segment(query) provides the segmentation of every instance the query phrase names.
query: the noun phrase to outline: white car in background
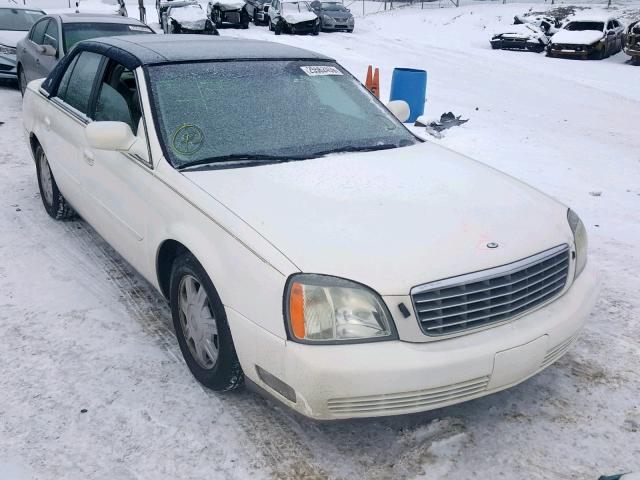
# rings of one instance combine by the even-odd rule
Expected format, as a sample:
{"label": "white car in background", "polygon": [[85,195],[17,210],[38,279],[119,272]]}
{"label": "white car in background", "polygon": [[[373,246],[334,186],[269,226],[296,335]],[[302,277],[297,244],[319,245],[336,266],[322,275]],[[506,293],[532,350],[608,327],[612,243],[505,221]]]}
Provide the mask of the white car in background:
{"label": "white car in background", "polygon": [[553,57],[557,56],[583,58],[603,59],[622,50],[624,43],[624,25],[618,20],[612,17],[596,17],[573,18],[559,31],[552,37],[547,49],[547,55]]}
{"label": "white car in background", "polygon": [[[577,338],[595,301],[595,277],[588,261],[586,231],[576,213],[535,189],[478,162],[417,138],[336,61],[312,52],[275,43],[232,39],[142,35],[80,42],[45,81],[30,82],[24,99],[23,118],[44,207],[54,219],[72,218],[76,211],[169,300],[177,338],[188,368],[201,383],[219,392],[239,387],[246,377],[301,414],[320,419],[380,416],[424,411],[490,394],[520,383],[559,359]],[[258,112],[270,112],[268,126],[249,132],[247,121]],[[247,101],[246,91],[262,92]]]}
{"label": "white car in background", "polygon": [[165,34],[198,34],[219,35],[217,29],[201,5],[195,0],[174,0],[160,3],[159,11],[161,11],[161,26]]}
{"label": "white car in background", "polygon": [[5,79],[16,80],[18,75],[16,58],[17,50],[16,46],[18,42],[24,38],[34,23],[46,13],[41,10],[7,3],[0,5],[0,79]]}
{"label": "white car in background", "polygon": [[269,18],[269,29],[279,35],[282,33],[318,35],[321,27],[320,20],[307,1],[280,0],[273,0],[268,10]]}

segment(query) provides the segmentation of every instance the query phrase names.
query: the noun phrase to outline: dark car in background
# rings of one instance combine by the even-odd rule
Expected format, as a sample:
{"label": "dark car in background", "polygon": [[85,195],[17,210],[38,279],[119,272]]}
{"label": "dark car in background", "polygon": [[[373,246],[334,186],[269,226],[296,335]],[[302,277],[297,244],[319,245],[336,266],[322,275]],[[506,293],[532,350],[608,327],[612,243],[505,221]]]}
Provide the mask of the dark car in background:
{"label": "dark car in background", "polygon": [[353,14],[341,2],[333,1],[323,2],[316,0],[311,3],[311,7],[320,20],[320,26],[322,31],[340,31],[353,32],[355,24],[355,20]]}
{"label": "dark car in background", "polygon": [[636,64],[640,64],[640,20],[633,22],[627,27],[625,38],[624,52],[628,55],[632,57],[632,61],[636,63]]}
{"label": "dark car in background", "polygon": [[260,25],[264,25],[269,22],[268,13],[270,6],[270,0],[246,0],[245,8],[256,26]]}
{"label": "dark car in background", "polygon": [[215,0],[208,2],[207,8],[207,14],[216,27],[220,28],[224,26],[247,29],[250,21],[250,16],[247,10],[244,0]]}
{"label": "dark car in background", "polygon": [[38,9],[10,5],[12,6],[0,6],[0,79],[8,79],[12,80],[17,79],[16,56],[16,46],[19,41],[24,38],[35,22],[46,13]]}
{"label": "dark car in background", "polygon": [[26,37],[17,43],[17,73],[22,93],[30,81],[47,76],[62,57],[68,53],[75,44],[83,40],[100,37],[140,34],[151,34],[155,33],[151,28],[135,19],[131,18],[105,14],[78,14],[72,13],[66,14],[46,15],[34,24]]}

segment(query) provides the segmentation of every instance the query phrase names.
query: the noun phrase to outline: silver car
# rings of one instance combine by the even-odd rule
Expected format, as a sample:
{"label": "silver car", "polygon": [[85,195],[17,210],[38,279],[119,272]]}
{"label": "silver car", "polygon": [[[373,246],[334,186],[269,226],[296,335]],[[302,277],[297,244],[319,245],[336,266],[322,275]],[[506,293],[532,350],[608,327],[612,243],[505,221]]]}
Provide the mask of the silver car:
{"label": "silver car", "polygon": [[20,89],[23,94],[27,84],[32,80],[47,76],[62,57],[68,53],[74,45],[80,41],[93,38],[119,35],[148,34],[155,33],[150,27],[132,18],[101,14],[69,14],[46,15],[34,24],[26,37],[17,43],[17,62],[16,66]]}
{"label": "silver car", "polygon": [[27,33],[34,23],[45,14],[42,10],[12,5],[0,7],[0,79],[7,79],[14,80],[17,78],[16,59],[16,45],[18,41],[25,37]]}

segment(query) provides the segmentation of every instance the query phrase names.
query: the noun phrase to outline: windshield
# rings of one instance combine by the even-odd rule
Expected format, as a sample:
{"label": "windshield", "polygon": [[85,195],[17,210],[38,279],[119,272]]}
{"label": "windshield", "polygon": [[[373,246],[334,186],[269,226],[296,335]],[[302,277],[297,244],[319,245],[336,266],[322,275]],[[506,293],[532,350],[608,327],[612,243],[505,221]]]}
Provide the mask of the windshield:
{"label": "windshield", "polygon": [[300,3],[296,2],[296,3],[287,2],[282,4],[283,12],[286,13],[307,12],[311,11],[310,7],[305,3]]}
{"label": "windshield", "polygon": [[419,141],[351,76],[334,62],[313,61],[240,61],[161,65],[148,67],[153,102],[161,138],[170,161],[176,168],[197,162],[236,159],[240,160],[248,156],[296,159],[311,158],[333,152],[389,148],[415,144]]}
{"label": "windshield", "polygon": [[576,31],[604,31],[604,22],[571,22],[565,26],[565,30]]}
{"label": "windshield", "polygon": [[328,3],[324,2],[320,4],[323,10],[332,11],[346,11],[346,9],[342,4],[336,3]]}
{"label": "windshield", "polygon": [[110,23],[86,23],[69,23],[63,24],[64,45],[67,52],[77,43],[81,41],[94,38],[122,35],[152,33],[154,32],[149,28],[143,25],[134,25],[118,23],[108,24]]}
{"label": "windshield", "polygon": [[28,31],[35,22],[45,14],[43,12],[35,10],[30,10],[6,8],[0,8],[0,30],[13,31]]}

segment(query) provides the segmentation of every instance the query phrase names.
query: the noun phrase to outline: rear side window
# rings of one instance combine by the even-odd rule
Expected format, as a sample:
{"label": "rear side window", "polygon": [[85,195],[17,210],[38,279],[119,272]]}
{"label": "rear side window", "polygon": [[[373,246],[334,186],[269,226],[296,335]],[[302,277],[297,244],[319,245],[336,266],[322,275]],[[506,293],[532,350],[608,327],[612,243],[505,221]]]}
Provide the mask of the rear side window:
{"label": "rear side window", "polygon": [[45,31],[49,22],[49,18],[41,21],[34,25],[28,38],[33,42],[39,45],[42,45],[44,41],[44,37]]}
{"label": "rear side window", "polygon": [[94,81],[102,59],[102,55],[91,52],[84,51],[77,56],[77,60],[72,61],[62,79],[59,87],[57,96],[66,103],[86,115],[88,114],[89,104],[91,94]]}

